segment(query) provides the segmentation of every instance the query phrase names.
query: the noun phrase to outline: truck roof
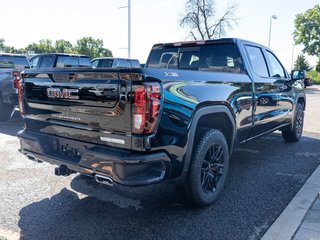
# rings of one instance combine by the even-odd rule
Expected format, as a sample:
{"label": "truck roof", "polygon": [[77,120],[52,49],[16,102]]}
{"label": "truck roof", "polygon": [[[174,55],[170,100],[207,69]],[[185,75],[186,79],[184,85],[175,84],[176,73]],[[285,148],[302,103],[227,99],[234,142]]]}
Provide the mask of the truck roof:
{"label": "truck roof", "polygon": [[22,57],[26,58],[26,55],[21,54],[7,53],[0,53],[0,56],[7,56],[18,57]]}
{"label": "truck roof", "polygon": [[60,53],[40,53],[42,54],[38,54],[34,55],[37,56],[42,55],[40,56],[49,55],[64,56],[80,57],[84,57],[89,58],[89,56],[81,54],[76,54]]}
{"label": "truck roof", "polygon": [[177,42],[165,43],[160,43],[153,45],[153,49],[154,48],[171,47],[188,46],[202,45],[211,44],[231,43],[247,42],[256,45],[264,46],[263,45],[250,41],[244,39],[238,38],[219,38],[221,39],[205,40],[186,41]]}
{"label": "truck roof", "polygon": [[99,57],[92,59],[92,61],[102,59],[108,59],[115,60],[113,59],[122,60],[137,60],[139,59],[126,58],[112,57]]}

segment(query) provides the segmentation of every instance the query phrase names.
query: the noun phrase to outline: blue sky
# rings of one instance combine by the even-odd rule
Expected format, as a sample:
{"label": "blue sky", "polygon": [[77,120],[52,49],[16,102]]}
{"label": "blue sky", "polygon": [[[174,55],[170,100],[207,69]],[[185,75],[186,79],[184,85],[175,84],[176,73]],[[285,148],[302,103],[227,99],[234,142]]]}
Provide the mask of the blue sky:
{"label": "blue sky", "polygon": [[[59,0],[51,1],[29,0],[16,0],[14,1],[2,1],[1,6],[0,22],[1,22],[0,38],[5,38],[7,44],[17,48],[24,47],[28,44],[46,38],[54,40],[63,39],[68,40],[75,44],[76,40],[85,36],[89,36],[102,39],[106,47],[112,50],[115,57],[127,57],[127,42],[127,9],[118,9],[127,5],[127,0]],[[281,0],[240,0],[236,1],[216,0],[218,14],[223,12],[227,5],[234,2],[238,4],[237,14],[240,19],[238,24],[228,33],[227,37],[239,37],[266,45],[268,44],[270,16],[275,14],[279,18],[272,21],[272,28],[271,47],[284,64],[287,70],[291,69],[292,52],[295,58],[302,51],[302,46],[295,46],[293,52],[293,40],[292,33],[294,29],[294,19],[296,14],[303,12],[319,3],[319,0]],[[178,22],[184,10],[185,0],[131,0],[132,8],[132,58],[136,58],[144,63],[153,44],[161,42],[173,42],[186,40],[188,35],[186,29],[180,29]],[[311,64],[315,64],[315,58],[308,58]]]}

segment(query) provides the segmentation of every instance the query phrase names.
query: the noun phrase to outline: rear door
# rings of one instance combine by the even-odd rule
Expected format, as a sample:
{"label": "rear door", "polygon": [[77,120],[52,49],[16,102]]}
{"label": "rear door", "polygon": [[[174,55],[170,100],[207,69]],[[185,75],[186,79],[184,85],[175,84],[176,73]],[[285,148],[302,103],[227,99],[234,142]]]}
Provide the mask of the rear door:
{"label": "rear door", "polygon": [[92,70],[88,69],[78,70],[73,69],[67,70],[49,70],[28,71],[23,75],[24,83],[25,109],[27,129],[34,131],[75,139],[82,141],[126,148],[131,148],[131,111],[130,100],[127,93],[131,91],[131,74],[126,72],[106,71]]}
{"label": "rear door", "polygon": [[291,121],[293,107],[292,88],[286,83],[290,78],[279,61],[272,52],[261,47],[249,44],[246,44],[245,47],[251,67],[251,72],[254,79],[254,104],[253,119],[254,127],[250,137],[258,136],[288,123]]}

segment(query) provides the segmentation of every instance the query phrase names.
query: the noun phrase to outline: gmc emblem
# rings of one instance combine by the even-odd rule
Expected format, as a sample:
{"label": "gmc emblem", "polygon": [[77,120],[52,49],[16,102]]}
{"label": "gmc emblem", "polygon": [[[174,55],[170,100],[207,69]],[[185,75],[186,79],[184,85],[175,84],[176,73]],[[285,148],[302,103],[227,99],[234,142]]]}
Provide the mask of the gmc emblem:
{"label": "gmc emblem", "polygon": [[79,99],[79,96],[73,95],[71,94],[76,93],[78,93],[78,89],[67,89],[51,88],[47,88],[47,96],[50,98],[55,98],[72,99]]}

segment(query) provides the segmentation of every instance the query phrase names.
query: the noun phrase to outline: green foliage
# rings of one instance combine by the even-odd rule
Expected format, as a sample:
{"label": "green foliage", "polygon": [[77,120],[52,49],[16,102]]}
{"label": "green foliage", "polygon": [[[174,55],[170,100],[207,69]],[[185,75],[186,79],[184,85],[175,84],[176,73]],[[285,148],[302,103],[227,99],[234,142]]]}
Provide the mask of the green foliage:
{"label": "green foliage", "polygon": [[319,58],[315,69],[319,74],[320,72],[320,57]]}
{"label": "green foliage", "polygon": [[43,39],[38,42],[40,43],[33,43],[28,45],[27,48],[28,51],[34,51],[36,53],[51,53],[55,52],[55,49],[51,40],[47,39]]}
{"label": "green foliage", "polygon": [[80,54],[82,54],[90,56],[91,58],[102,57],[112,57],[112,53],[110,50],[103,47],[103,40],[99,39],[94,39],[91,37],[83,37],[77,41],[77,43],[75,47],[76,52],[77,52]]}
{"label": "green foliage", "polygon": [[5,39],[1,38],[0,39],[0,50],[1,52],[4,47],[4,45]]}
{"label": "green foliage", "polygon": [[313,80],[313,84],[320,84],[320,72],[318,72],[314,70],[307,72],[307,77],[312,78]]}
{"label": "green foliage", "polygon": [[298,55],[296,60],[294,64],[294,69],[299,70],[303,70],[307,71],[311,70],[310,64],[308,62],[303,54],[299,54],[301,55]]}
{"label": "green foliage", "polygon": [[295,44],[303,44],[304,46],[303,52],[312,55],[320,56],[320,5],[317,5],[303,13],[296,15],[295,22],[294,20],[295,25],[294,38]]}
{"label": "green foliage", "polygon": [[53,41],[49,39],[43,39],[36,43],[29,44],[26,48],[16,49],[13,47],[5,45],[5,39],[0,38],[0,52],[13,53],[21,53],[25,54],[30,51],[34,51],[36,53],[67,53],[82,54],[87,55],[92,58],[99,57],[112,57],[112,53],[110,49],[104,48],[103,40],[97,39],[90,37],[85,37],[78,40],[76,46],[73,46],[71,42],[62,39],[58,40],[53,43]]}
{"label": "green foliage", "polygon": [[75,51],[71,43],[71,42],[64,40],[60,39],[62,40],[57,40],[54,45],[55,49],[55,52],[60,53],[75,53]]}
{"label": "green foliage", "polygon": [[0,40],[0,52],[11,53],[18,53],[18,50],[13,47],[12,47],[5,45],[5,40],[6,39],[2,38]]}

